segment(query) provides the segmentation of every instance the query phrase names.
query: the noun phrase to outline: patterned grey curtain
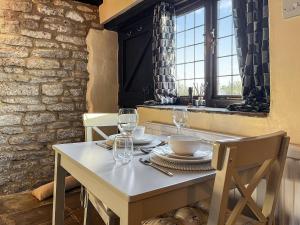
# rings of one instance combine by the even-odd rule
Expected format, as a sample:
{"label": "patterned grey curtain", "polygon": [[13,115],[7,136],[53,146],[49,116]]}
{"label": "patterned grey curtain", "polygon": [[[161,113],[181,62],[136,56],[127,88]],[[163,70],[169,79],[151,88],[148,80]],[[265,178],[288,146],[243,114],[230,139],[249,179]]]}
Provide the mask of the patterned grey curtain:
{"label": "patterned grey curtain", "polygon": [[160,104],[175,104],[177,97],[176,98],[175,65],[175,8],[173,3],[161,2],[156,5],[154,9],[153,28],[153,43],[152,47],[153,57],[153,72],[154,76],[155,96],[155,100]]}
{"label": "patterned grey curtain", "polygon": [[234,104],[229,106],[228,109],[234,111],[268,112],[270,103],[270,83],[269,60],[269,30],[268,7],[268,0],[233,0],[233,13],[238,57],[241,77],[242,77],[243,93],[242,93],[244,101],[245,100],[243,104]]}

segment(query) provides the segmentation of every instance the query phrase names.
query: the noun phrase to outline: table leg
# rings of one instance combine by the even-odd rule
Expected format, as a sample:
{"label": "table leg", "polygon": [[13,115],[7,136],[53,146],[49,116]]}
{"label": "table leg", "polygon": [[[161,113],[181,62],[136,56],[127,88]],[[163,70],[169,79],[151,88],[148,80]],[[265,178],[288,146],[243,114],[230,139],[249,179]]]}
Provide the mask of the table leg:
{"label": "table leg", "polygon": [[134,204],[129,204],[129,205],[125,212],[121,217],[120,215],[120,225],[142,225],[142,220],[143,222],[142,215],[141,207],[138,207],[139,205],[132,203]]}
{"label": "table leg", "polygon": [[54,184],[53,205],[53,210],[52,225],[63,225],[64,223],[64,215],[65,195],[65,181],[66,173],[65,169],[61,166],[61,156],[58,152],[55,155],[55,163],[54,180]]}

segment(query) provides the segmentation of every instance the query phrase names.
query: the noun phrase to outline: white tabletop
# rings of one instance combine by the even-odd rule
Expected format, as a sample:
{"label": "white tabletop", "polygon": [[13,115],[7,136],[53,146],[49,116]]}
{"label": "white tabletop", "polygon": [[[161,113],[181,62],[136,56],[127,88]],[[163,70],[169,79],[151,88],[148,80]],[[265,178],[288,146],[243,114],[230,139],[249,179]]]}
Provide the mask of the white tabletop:
{"label": "white tabletop", "polygon": [[192,172],[171,171],[175,173],[173,177],[169,177],[150,167],[142,164],[138,161],[140,157],[150,157],[148,156],[135,156],[133,161],[128,164],[122,165],[117,165],[114,160],[112,155],[112,151],[104,149],[92,142],[82,142],[84,143],[62,144],[53,146],[58,153],[69,158],[81,167],[89,170],[104,182],[110,186],[130,201],[133,201],[153,196],[159,193],[165,192],[196,183],[203,182],[209,179],[212,179],[215,173],[214,171]]}

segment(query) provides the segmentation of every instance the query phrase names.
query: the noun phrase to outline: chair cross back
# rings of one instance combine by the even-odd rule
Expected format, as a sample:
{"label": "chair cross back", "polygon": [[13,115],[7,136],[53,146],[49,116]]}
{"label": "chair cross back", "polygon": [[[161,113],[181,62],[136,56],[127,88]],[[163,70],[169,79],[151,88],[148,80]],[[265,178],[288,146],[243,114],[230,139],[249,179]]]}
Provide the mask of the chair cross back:
{"label": "chair cross back", "polygon": [[116,113],[87,113],[83,115],[83,122],[85,129],[85,140],[88,141],[93,141],[93,130],[102,137],[107,140],[108,136],[100,129],[98,128],[100,127],[117,126],[118,124],[118,114]]}
{"label": "chair cross back", "polygon": [[[208,225],[234,225],[246,206],[250,209],[255,216],[258,224],[264,224],[269,225],[273,224],[274,214],[278,194],[289,143],[289,139],[285,132],[278,132],[273,134],[251,138],[246,138],[238,140],[227,140],[214,143],[214,151],[212,165],[216,170],[216,175],[208,222]],[[263,178],[266,178],[267,183],[264,203],[261,209],[251,197],[253,192]],[[242,195],[226,221],[226,214],[229,192],[232,186],[232,182]],[[245,178],[241,175],[243,170],[258,168],[249,181],[249,177]]]}

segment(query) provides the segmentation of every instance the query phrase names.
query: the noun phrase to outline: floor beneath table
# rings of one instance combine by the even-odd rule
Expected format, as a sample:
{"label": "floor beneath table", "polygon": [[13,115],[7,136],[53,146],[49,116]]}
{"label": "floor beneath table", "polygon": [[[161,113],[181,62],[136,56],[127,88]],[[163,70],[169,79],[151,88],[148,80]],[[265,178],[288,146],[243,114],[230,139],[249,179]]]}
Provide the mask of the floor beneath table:
{"label": "floor beneath table", "polygon": [[[18,194],[4,196],[0,196],[0,225],[51,225],[52,213],[52,198],[43,201],[39,201],[33,197],[30,193],[22,193]],[[65,225],[83,225],[83,208],[81,208],[79,196],[80,190],[74,190],[66,194],[65,219]],[[94,225],[105,225],[101,219],[98,214],[94,211],[92,212]]]}

